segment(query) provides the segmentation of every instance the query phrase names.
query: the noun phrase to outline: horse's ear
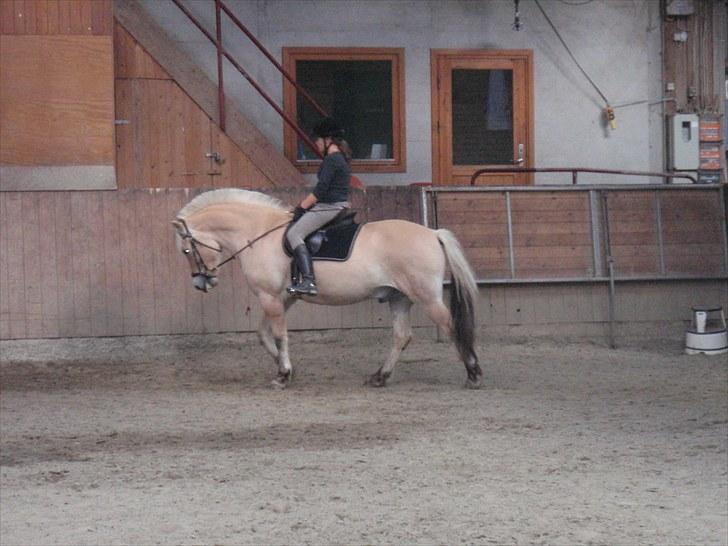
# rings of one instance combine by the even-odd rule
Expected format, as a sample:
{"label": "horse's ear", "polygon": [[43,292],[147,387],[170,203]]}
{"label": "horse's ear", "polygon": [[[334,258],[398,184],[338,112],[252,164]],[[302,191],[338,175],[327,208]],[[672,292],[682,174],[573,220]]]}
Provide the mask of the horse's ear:
{"label": "horse's ear", "polygon": [[184,231],[184,225],[181,220],[177,219],[171,221],[171,223],[179,233]]}

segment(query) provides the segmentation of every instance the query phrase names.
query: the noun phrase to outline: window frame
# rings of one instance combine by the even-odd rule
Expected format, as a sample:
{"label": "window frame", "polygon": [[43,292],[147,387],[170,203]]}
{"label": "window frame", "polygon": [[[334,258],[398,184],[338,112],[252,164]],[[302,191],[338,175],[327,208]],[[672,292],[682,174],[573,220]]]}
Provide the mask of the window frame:
{"label": "window frame", "polygon": [[[352,171],[371,173],[406,172],[406,140],[405,123],[404,48],[320,47],[284,47],[282,51],[284,68],[292,78],[296,79],[296,61],[390,61],[392,65],[392,123],[393,141],[392,159],[376,160],[366,160],[356,159],[352,160]],[[302,173],[312,173],[318,171],[321,160],[299,160],[297,156],[297,134],[288,124],[284,122],[284,154]],[[292,119],[297,121],[297,91],[290,82],[283,78],[284,111]]]}

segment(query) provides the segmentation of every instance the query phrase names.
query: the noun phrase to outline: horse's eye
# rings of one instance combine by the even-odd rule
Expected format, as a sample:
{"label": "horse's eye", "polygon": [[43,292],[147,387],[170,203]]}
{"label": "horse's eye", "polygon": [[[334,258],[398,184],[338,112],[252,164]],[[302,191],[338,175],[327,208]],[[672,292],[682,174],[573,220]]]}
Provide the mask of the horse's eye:
{"label": "horse's eye", "polygon": [[187,255],[188,254],[190,254],[191,250],[187,248],[185,249],[183,249],[183,253]]}

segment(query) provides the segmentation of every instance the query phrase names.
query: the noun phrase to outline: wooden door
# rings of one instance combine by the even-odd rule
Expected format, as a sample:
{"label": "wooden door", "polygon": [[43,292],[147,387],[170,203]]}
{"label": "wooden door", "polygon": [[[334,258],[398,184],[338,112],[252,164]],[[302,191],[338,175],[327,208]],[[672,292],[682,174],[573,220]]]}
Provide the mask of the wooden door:
{"label": "wooden door", "polygon": [[[474,172],[485,167],[533,166],[533,127],[532,52],[525,50],[488,51],[480,50],[433,50],[431,58],[432,68],[432,111],[433,183],[444,185],[469,185]],[[515,185],[532,183],[531,174],[482,174],[476,181],[476,185]]]}

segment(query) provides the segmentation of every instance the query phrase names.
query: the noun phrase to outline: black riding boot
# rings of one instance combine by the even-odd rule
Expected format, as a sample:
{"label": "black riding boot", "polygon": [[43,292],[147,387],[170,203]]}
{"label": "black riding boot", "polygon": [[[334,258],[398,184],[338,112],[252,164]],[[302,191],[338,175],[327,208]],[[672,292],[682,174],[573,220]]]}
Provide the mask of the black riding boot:
{"label": "black riding boot", "polygon": [[316,286],[313,268],[312,259],[308,250],[304,243],[295,248],[293,252],[296,263],[301,274],[302,279],[286,289],[288,293],[294,295],[305,295],[314,296],[318,294],[318,290]]}

